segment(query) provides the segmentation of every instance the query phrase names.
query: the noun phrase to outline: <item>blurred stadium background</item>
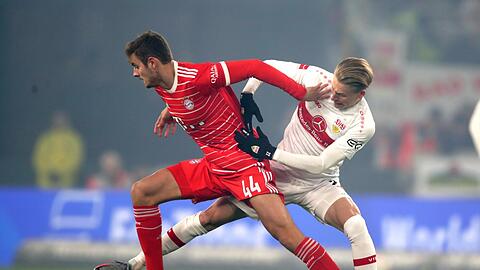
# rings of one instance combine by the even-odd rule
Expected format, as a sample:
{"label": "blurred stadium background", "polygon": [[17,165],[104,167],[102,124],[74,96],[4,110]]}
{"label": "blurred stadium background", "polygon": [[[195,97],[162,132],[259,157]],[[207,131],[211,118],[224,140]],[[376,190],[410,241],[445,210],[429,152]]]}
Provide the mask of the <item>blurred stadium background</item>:
{"label": "blurred stadium background", "polygon": [[[0,51],[2,62],[0,76],[0,269],[90,269],[98,262],[133,257],[139,249],[127,190],[131,182],[161,167],[201,155],[194,143],[181,132],[166,140],[154,137],[152,126],[163,105],[159,97],[131,76],[131,69],[123,53],[125,43],[149,28],[163,33],[170,42],[176,59],[195,62],[248,58],[276,59],[316,65],[332,71],[338,61],[345,56],[359,56],[370,60],[375,72],[375,81],[366,94],[377,124],[376,134],[369,144],[342,168],[342,183],[362,209],[378,251],[379,270],[480,269],[480,162],[468,132],[468,121],[480,94],[480,0],[404,1],[357,0],[291,1],[281,0],[247,1],[137,1],[115,0],[92,1],[30,0],[0,0]],[[257,221],[243,220],[219,229],[166,258],[167,269],[303,269],[303,265],[274,242]],[[281,91],[266,86],[255,95],[265,120],[263,126],[273,142],[278,142],[295,106],[295,101]],[[340,233],[320,224],[297,207],[289,207],[296,222],[303,230],[324,244],[343,269],[352,269],[349,245]],[[186,202],[170,202],[162,208],[165,229],[186,215],[204,209],[209,202],[196,205]],[[239,93],[243,83],[233,86]]]}

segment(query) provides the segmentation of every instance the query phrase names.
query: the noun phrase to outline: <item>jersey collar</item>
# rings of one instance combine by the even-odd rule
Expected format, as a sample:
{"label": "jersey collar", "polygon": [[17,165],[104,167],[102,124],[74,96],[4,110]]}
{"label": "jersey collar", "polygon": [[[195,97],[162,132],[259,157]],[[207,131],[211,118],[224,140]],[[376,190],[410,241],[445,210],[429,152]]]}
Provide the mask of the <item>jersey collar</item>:
{"label": "jersey collar", "polygon": [[172,86],[171,89],[165,89],[166,92],[170,93],[174,93],[176,90],[178,83],[178,71],[177,73],[178,66],[178,62],[174,60],[172,60],[174,65],[174,81]]}

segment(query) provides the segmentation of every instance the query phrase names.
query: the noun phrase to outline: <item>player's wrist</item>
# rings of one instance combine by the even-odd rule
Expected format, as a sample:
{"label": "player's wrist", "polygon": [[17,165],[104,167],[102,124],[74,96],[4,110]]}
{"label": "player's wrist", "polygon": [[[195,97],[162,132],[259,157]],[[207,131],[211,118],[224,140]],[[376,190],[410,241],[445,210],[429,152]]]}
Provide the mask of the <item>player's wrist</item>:
{"label": "player's wrist", "polygon": [[242,92],[241,95],[241,102],[242,100],[245,101],[249,101],[249,102],[253,101],[253,93],[247,92]]}
{"label": "player's wrist", "polygon": [[281,161],[281,158],[283,150],[276,148],[273,155],[272,156],[272,160],[277,161]]}
{"label": "player's wrist", "polygon": [[277,149],[277,148],[271,145],[268,145],[267,147],[266,145],[265,156],[267,159],[272,160],[274,156]]}

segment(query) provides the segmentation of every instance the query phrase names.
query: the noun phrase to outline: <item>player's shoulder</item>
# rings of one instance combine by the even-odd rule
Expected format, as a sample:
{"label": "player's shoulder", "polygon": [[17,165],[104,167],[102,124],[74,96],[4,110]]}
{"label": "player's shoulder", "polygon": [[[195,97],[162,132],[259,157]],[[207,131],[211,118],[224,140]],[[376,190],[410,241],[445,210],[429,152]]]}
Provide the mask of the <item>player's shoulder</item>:
{"label": "player's shoulder", "polygon": [[194,62],[178,62],[178,66],[179,68],[188,69],[196,69],[198,70],[202,68],[203,67],[210,66],[213,64],[209,62],[192,63]]}
{"label": "player's shoulder", "polygon": [[198,63],[188,62],[178,62],[177,73],[186,79],[194,80],[195,81],[200,78],[207,76],[207,77],[211,74],[218,74],[218,70],[217,63],[209,62],[202,62]]}
{"label": "player's shoulder", "polygon": [[372,114],[367,102],[365,98],[362,98],[362,99],[358,105],[356,115],[357,113],[355,122],[357,122],[355,126],[355,130],[356,128],[359,134],[360,133],[367,138],[369,138],[373,136],[375,132],[375,122]]}

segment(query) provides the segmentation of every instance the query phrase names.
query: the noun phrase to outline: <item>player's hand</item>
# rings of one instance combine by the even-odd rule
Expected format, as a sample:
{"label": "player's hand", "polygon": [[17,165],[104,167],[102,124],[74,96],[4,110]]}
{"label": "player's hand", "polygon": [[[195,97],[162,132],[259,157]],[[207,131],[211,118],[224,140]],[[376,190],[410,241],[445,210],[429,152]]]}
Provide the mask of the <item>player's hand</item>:
{"label": "player's hand", "polygon": [[176,130],[176,123],[172,116],[170,114],[167,107],[160,113],[160,114],[156,121],[153,131],[155,135],[156,134],[160,137],[164,136],[167,137],[170,135],[174,135]]}
{"label": "player's hand", "polygon": [[329,98],[331,95],[331,88],[328,83],[320,83],[314,86],[308,87],[305,87],[307,91],[303,99],[305,101],[314,101]]}
{"label": "player's hand", "polygon": [[238,148],[247,153],[259,161],[263,161],[265,159],[271,160],[276,150],[276,147],[272,146],[267,136],[261,131],[260,127],[257,127],[257,131],[259,136],[258,138],[254,136],[253,132],[249,132],[245,129],[235,132],[235,139],[238,144]]}
{"label": "player's hand", "polygon": [[247,131],[251,133],[253,130],[252,124],[252,120],[253,116],[255,116],[259,122],[263,122],[263,118],[258,107],[253,98],[253,94],[251,93],[241,93],[240,103],[241,107],[241,112],[243,116],[243,120]]}

